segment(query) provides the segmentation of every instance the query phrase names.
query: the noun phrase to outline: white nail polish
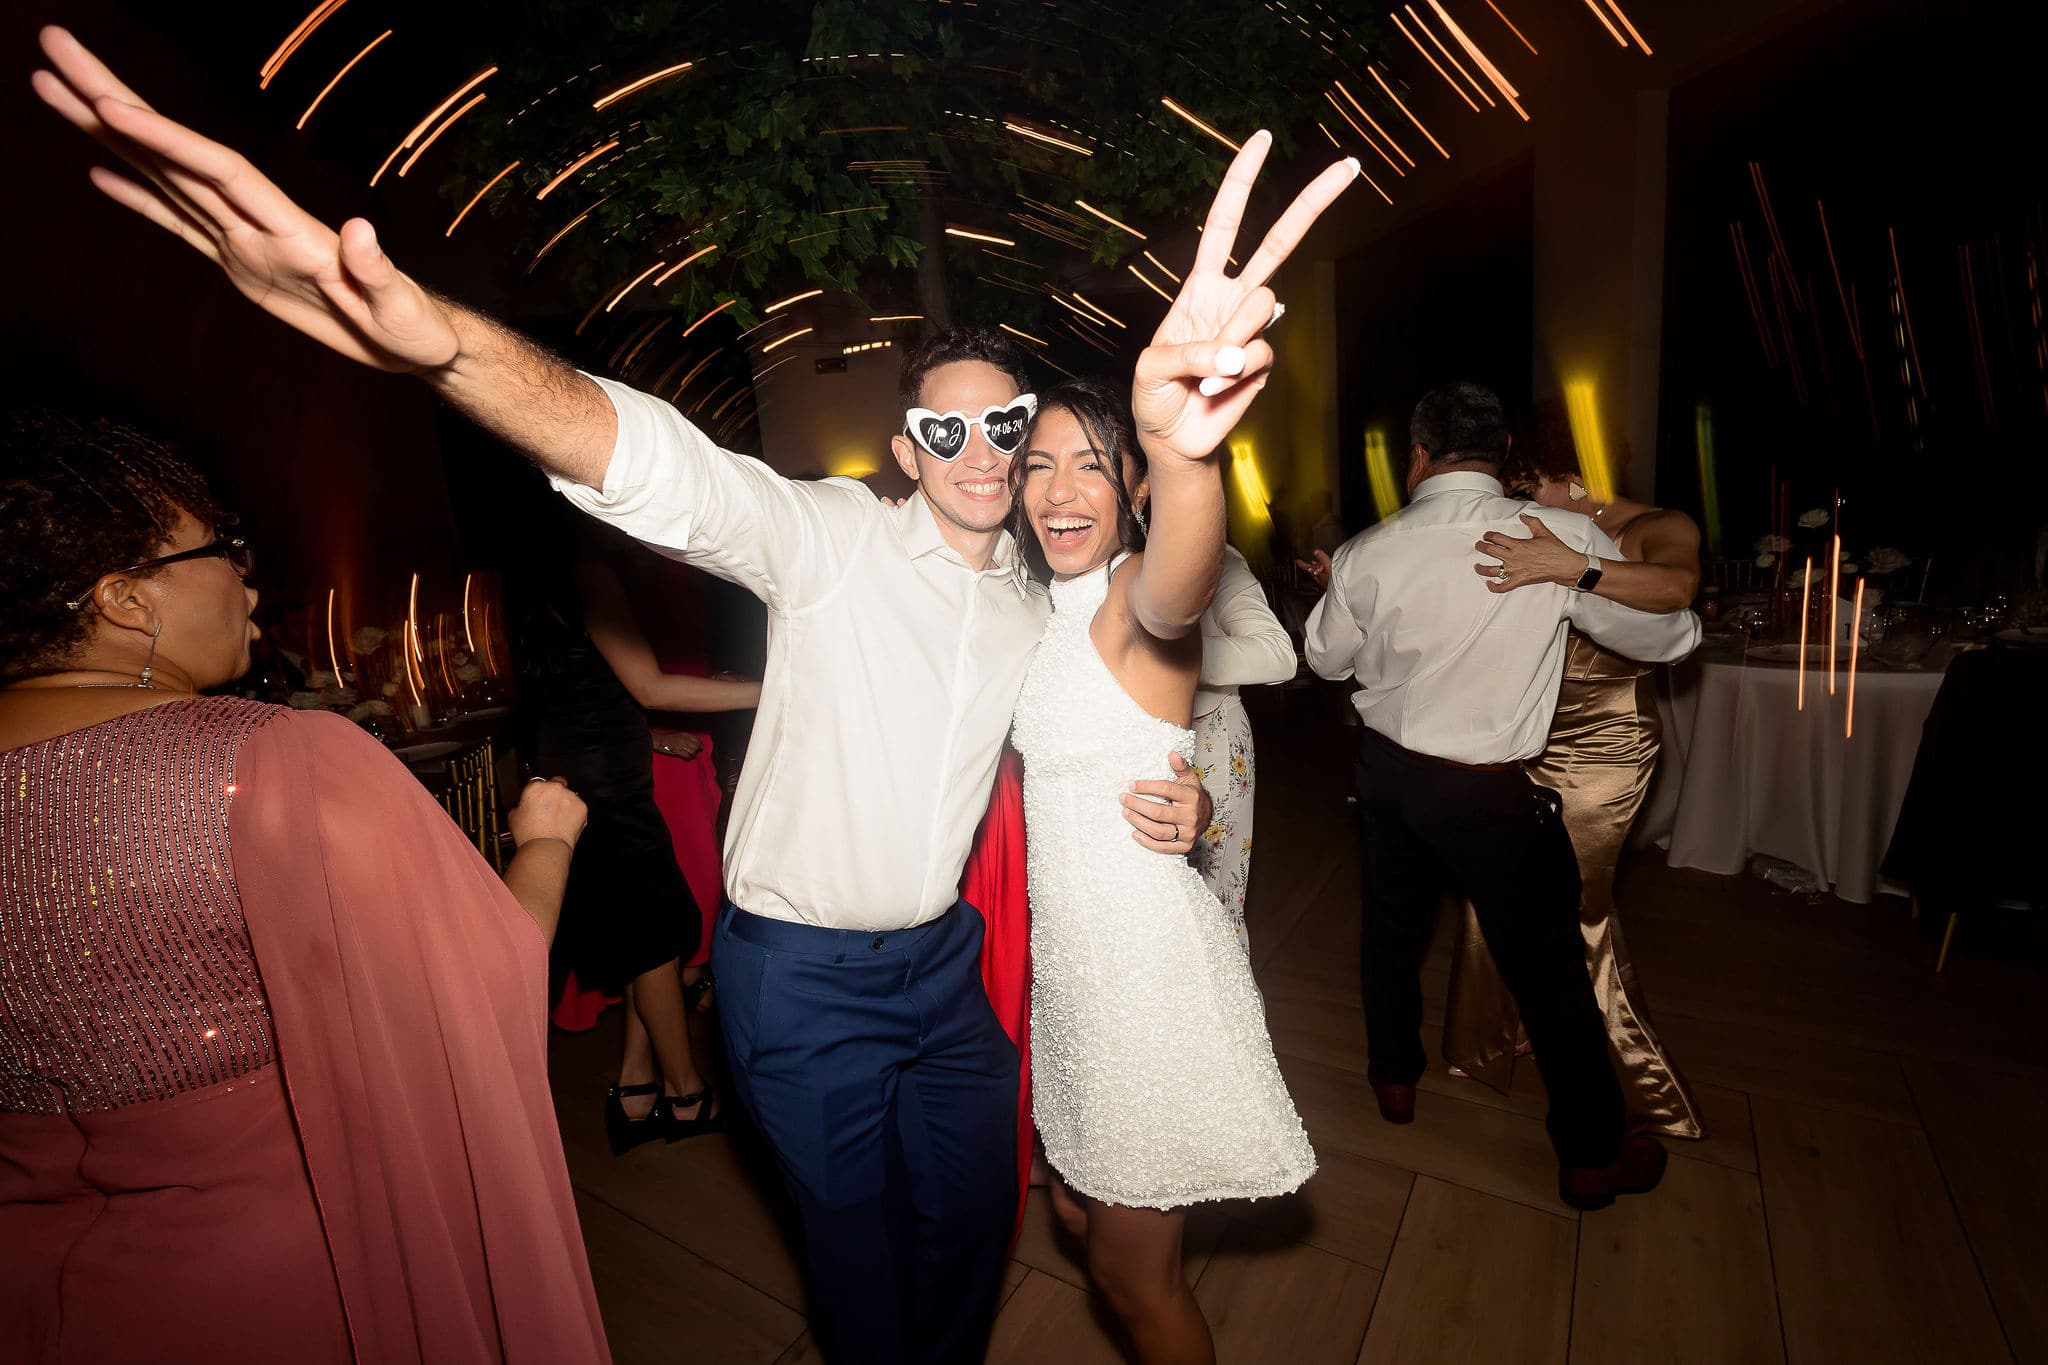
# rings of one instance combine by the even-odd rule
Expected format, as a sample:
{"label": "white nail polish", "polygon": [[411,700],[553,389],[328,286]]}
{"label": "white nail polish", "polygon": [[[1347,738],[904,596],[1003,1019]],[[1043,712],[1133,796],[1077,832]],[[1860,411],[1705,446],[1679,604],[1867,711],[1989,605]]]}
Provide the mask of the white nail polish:
{"label": "white nail polish", "polygon": [[1234,376],[1242,373],[1246,359],[1244,349],[1234,346],[1228,346],[1218,351],[1216,358],[1216,366],[1220,375]]}
{"label": "white nail polish", "polygon": [[1217,375],[1201,380],[1198,386],[1198,390],[1204,397],[1214,397],[1230,385],[1234,381]]}
{"label": "white nail polish", "polygon": [[1358,158],[1354,157],[1347,157],[1346,162],[1350,167],[1352,171],[1354,179],[1362,174],[1362,166]]}

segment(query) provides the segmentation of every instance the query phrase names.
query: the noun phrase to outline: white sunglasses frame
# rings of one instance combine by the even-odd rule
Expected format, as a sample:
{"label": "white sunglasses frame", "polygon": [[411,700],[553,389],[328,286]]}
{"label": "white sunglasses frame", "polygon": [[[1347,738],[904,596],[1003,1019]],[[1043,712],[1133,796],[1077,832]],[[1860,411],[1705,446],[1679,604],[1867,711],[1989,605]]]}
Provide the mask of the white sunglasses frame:
{"label": "white sunglasses frame", "polygon": [[[1006,412],[1021,404],[1027,408],[1026,425],[1035,418],[1038,406],[1036,393],[1017,394],[1005,402],[988,406],[976,417],[957,410],[941,412],[921,407],[912,407],[905,414],[904,434],[913,444],[936,460],[950,464],[964,454],[966,447],[964,440],[960,451],[951,456],[942,455],[927,445],[918,429],[920,419],[944,420],[957,417],[969,428],[979,423],[987,440],[987,420],[990,416]],[[1016,448],[1005,452],[991,441],[990,446],[1007,457],[1013,457],[1024,445],[1021,437]]]}

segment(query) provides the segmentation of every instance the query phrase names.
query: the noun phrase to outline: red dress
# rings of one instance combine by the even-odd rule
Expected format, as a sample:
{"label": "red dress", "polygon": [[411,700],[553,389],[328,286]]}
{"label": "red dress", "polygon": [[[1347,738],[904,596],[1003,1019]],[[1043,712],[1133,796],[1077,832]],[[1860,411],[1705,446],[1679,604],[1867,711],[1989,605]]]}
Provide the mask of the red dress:
{"label": "red dress", "polygon": [[1020,1054],[1020,1090],[1018,1102],[1018,1204],[1012,1239],[1020,1227],[1033,1153],[1029,1035],[1030,976],[1028,891],[1020,759],[1015,750],[1005,746],[992,796],[963,873],[960,898],[981,912],[986,923],[981,965],[983,980],[993,1011]]}
{"label": "red dress", "polygon": [[19,1361],[599,1362],[608,1360],[546,1083],[542,1002],[546,949],[531,919],[401,765],[347,721],[230,699],[172,702],[0,755],[0,1360]]}

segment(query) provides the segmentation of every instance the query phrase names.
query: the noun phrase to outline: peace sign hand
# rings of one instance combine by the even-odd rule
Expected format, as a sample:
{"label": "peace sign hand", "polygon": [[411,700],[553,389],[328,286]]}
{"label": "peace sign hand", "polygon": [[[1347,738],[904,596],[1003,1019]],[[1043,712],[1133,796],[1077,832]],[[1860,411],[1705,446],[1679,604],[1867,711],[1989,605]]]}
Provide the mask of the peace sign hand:
{"label": "peace sign hand", "polygon": [[1258,336],[1275,316],[1275,297],[1265,282],[1288,257],[1317,218],[1360,173],[1355,158],[1333,164],[1306,187],[1271,228],[1242,271],[1234,278],[1224,274],[1258,172],[1272,144],[1271,134],[1262,129],[1249,138],[1230,167],[1211,206],[1193,264],[1171,306],[1137,365],[1133,388],[1133,414],[1149,458],[1176,457],[1192,462],[1210,458],[1240,420],[1266,379],[1274,358],[1270,345]]}
{"label": "peace sign hand", "polygon": [[241,155],[157,113],[67,31],[49,26],[39,36],[51,70],[36,70],[31,83],[45,103],[133,167],[141,182],[97,166],[90,175],[102,192],[183,240],[220,267],[240,292],[280,320],[353,360],[390,371],[434,369],[451,364],[461,347],[449,309],[397,268],[381,250],[369,222],[353,218],[337,233],[299,207]]}

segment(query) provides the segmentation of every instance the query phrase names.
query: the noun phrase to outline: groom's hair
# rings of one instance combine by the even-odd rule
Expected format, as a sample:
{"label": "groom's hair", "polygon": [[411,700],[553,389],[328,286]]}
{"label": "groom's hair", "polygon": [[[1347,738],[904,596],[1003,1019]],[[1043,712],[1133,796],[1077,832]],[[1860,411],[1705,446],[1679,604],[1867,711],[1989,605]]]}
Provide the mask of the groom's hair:
{"label": "groom's hair", "polygon": [[925,379],[936,368],[959,361],[978,361],[989,364],[1011,376],[1019,394],[1032,391],[1030,360],[1019,344],[999,330],[977,327],[945,327],[913,344],[905,353],[899,380],[899,396],[905,409],[922,405],[922,389]]}
{"label": "groom's hair", "polygon": [[1422,447],[1433,465],[1472,461],[1501,465],[1508,453],[1512,439],[1500,398],[1490,390],[1473,382],[1456,382],[1430,391],[1418,402],[1411,419],[1410,444]]}

